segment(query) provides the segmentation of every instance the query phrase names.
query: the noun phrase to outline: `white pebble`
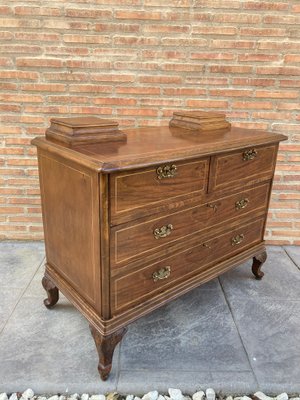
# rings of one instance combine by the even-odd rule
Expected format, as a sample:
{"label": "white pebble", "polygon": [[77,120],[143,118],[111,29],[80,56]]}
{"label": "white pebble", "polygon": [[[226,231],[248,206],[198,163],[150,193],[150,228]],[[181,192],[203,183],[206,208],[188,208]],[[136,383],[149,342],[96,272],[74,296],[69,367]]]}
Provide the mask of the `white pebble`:
{"label": "white pebble", "polygon": [[9,396],[9,400],[18,400],[17,394],[16,393],[12,393],[10,397]]}
{"label": "white pebble", "polygon": [[141,398],[136,396],[135,395],[134,400],[141,400]]}
{"label": "white pebble", "polygon": [[34,394],[33,390],[29,388],[30,389],[25,390],[22,394],[22,398],[27,400],[28,399],[32,398],[34,395]]}
{"label": "white pebble", "polygon": [[266,395],[262,392],[259,391],[255,393],[254,396],[255,396],[261,400],[273,400],[273,398]]}
{"label": "white pebble", "polygon": [[215,400],[216,396],[215,392],[212,388],[208,388],[206,391],[206,396],[207,400]]}
{"label": "white pebble", "polygon": [[154,390],[156,391],[151,391],[146,394],[142,397],[142,400],[157,400],[158,396],[158,391]]}
{"label": "white pebble", "polygon": [[227,395],[226,400],[233,400],[233,397],[232,396],[228,396]]}
{"label": "white pebble", "polygon": [[0,400],[8,400],[8,397],[6,393],[1,393],[0,396]]}
{"label": "white pebble", "polygon": [[97,395],[92,395],[90,398],[90,400],[106,400],[105,395],[101,394]]}
{"label": "white pebble", "polygon": [[50,400],[59,400],[59,396],[57,395],[55,395],[49,398],[47,399]]}
{"label": "white pebble", "polygon": [[84,394],[81,395],[81,400],[89,400],[89,394],[84,393]]}
{"label": "white pebble", "polygon": [[183,396],[181,390],[172,388],[170,388],[169,387],[168,392],[172,400],[183,400]]}
{"label": "white pebble", "polygon": [[194,393],[192,397],[193,400],[202,400],[205,395],[206,394],[202,391],[197,391],[199,392]]}
{"label": "white pebble", "polygon": [[280,394],[275,398],[278,400],[288,400],[288,397],[287,392],[286,394],[285,392]]}
{"label": "white pebble", "polygon": [[251,398],[247,396],[244,396],[240,399],[243,400],[253,400]]}
{"label": "white pebble", "polygon": [[159,395],[157,400],[165,400],[165,397],[161,395]]}

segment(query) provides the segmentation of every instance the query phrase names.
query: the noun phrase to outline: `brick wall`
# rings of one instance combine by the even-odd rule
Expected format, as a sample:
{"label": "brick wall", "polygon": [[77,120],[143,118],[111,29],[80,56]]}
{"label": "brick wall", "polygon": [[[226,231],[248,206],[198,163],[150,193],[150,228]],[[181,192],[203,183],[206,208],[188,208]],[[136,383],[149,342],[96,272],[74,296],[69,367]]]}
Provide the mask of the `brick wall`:
{"label": "brick wall", "polygon": [[190,0],[79,0],[43,2],[39,0],[3,0],[0,7],[0,103],[0,183],[1,187],[0,208],[0,239],[42,239],[42,228],[36,157],[35,149],[30,146],[30,141],[35,135],[43,135],[51,116],[66,116],[82,114],[112,116],[123,126],[159,125],[167,122],[175,109],[197,109],[225,111],[234,125],[281,132],[289,135],[289,140],[281,145],[267,232],[268,241],[277,244],[300,244],[300,117],[299,113],[300,85],[300,1]]}

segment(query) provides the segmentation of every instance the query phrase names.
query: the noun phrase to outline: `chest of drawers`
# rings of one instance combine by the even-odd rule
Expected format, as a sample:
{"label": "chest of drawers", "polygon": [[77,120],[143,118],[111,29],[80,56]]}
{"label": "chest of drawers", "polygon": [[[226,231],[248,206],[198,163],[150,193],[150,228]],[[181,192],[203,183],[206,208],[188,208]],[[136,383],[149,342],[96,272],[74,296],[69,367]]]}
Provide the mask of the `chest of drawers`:
{"label": "chest of drawers", "polygon": [[38,149],[38,157],[46,251],[46,266],[43,285],[47,293],[45,304],[49,309],[57,303],[60,290],[88,320],[99,356],[98,370],[102,379],[107,379],[111,368],[114,349],[125,333],[128,324],[195,287],[214,278],[249,258],[253,258],[252,272],[258,280],[263,276],[261,267],[266,258],[264,243],[264,233],[279,141],[286,139],[283,135],[260,131],[232,128],[225,132],[189,132],[185,129],[169,127],[130,129],[124,133],[117,130],[117,124],[94,118],[54,119],[45,137],[32,140]]}

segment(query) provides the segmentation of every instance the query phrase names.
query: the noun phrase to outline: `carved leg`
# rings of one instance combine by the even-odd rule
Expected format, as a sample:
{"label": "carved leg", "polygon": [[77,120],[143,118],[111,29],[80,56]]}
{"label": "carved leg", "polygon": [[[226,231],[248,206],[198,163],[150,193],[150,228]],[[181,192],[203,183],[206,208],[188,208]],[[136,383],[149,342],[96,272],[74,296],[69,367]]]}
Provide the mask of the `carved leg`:
{"label": "carved leg", "polygon": [[44,276],[42,280],[42,284],[47,293],[47,297],[48,296],[44,301],[44,305],[48,308],[52,308],[58,301],[59,297],[59,292],[58,288],[54,285],[52,281],[45,276]]}
{"label": "carved leg", "polygon": [[254,256],[253,258],[252,271],[255,276],[256,279],[261,280],[264,275],[264,274],[261,270],[262,265],[263,265],[267,258],[267,254],[266,251],[264,251],[258,255]]}
{"label": "carved leg", "polygon": [[95,342],[97,350],[99,357],[98,369],[100,376],[103,381],[107,380],[112,367],[112,360],[115,347],[120,342],[127,331],[127,328],[123,328],[107,336],[104,336],[97,331],[94,327],[90,325],[90,330]]}

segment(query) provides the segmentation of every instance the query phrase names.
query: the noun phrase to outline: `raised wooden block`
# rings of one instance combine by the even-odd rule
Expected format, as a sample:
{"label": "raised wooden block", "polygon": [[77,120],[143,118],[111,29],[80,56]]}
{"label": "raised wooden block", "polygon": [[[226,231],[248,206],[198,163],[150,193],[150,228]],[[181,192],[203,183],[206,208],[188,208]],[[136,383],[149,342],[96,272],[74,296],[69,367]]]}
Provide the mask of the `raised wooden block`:
{"label": "raised wooden block", "polygon": [[70,118],[52,118],[50,127],[46,131],[46,136],[49,140],[62,143],[68,147],[72,147],[76,145],[114,141],[126,141],[127,137],[126,134],[118,129],[118,122],[111,120],[94,117],[74,117]]}

